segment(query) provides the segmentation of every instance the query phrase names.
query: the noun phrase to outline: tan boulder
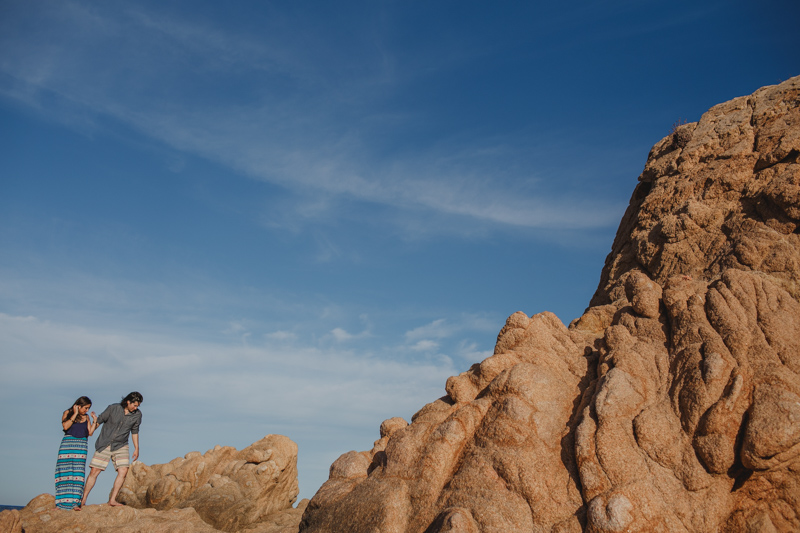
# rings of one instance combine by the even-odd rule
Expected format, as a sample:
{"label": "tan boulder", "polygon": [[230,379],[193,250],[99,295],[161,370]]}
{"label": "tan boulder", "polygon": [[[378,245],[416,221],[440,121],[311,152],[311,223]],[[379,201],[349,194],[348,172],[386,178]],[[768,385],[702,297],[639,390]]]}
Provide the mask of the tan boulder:
{"label": "tan boulder", "polygon": [[[22,533],[22,525],[20,512],[15,509],[0,511],[0,532],[5,533]],[[53,502],[55,502],[54,498]]]}
{"label": "tan boulder", "polygon": [[554,315],[514,313],[500,332],[493,355],[445,383],[446,396],[423,407],[408,424],[387,421],[370,452],[347,452],[332,465],[330,478],[310,501],[300,527],[302,532],[474,532],[799,531],[800,522],[800,77],[711,108],[698,123],[682,125],[653,148],[620,226],[589,308],[566,329]]}
{"label": "tan boulder", "polygon": [[[128,506],[114,507],[106,505],[87,505],[80,512],[63,510],[55,507],[55,497],[49,494],[42,494],[31,500],[26,507],[18,511],[5,511],[0,514],[0,530],[4,533],[103,533],[107,532],[122,533],[215,533],[219,531],[203,521],[193,508],[177,509],[164,512],[151,509],[136,509]],[[12,519],[7,521],[7,515],[13,515]],[[14,526],[13,520],[18,520]],[[5,529],[9,524],[11,528]]]}
{"label": "tan boulder", "polygon": [[120,492],[119,501],[138,509],[150,508],[162,510],[194,508],[204,521],[222,531],[240,531],[253,524],[262,522],[275,513],[291,509],[298,495],[297,469],[297,445],[285,436],[269,435],[238,452],[235,448],[218,446],[202,455],[198,452],[191,452],[166,464],[148,465],[137,463],[133,465]]}

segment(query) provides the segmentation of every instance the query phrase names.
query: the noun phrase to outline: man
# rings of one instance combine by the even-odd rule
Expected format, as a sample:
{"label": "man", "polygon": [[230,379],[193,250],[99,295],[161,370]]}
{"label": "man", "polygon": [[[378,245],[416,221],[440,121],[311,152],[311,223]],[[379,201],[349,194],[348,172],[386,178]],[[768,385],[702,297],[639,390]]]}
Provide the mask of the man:
{"label": "man", "polygon": [[138,392],[131,392],[120,403],[109,405],[97,419],[97,424],[103,424],[100,435],[95,444],[96,450],[90,463],[90,473],[86,481],[85,489],[82,499],[81,506],[85,505],[88,496],[93,487],[98,476],[108,465],[109,461],[113,461],[117,474],[109,499],[108,504],[112,506],[123,505],[115,500],[125,480],[130,464],[128,439],[129,433],[134,444],[133,461],[137,461],[139,454],[139,441],[138,436],[142,415],[138,409],[143,400],[142,395]]}

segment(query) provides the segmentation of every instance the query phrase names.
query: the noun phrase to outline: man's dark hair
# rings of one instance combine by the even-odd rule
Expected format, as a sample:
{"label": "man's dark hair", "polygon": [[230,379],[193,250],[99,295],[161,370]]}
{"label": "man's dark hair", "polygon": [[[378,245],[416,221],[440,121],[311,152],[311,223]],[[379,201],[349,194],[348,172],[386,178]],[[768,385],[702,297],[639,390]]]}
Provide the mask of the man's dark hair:
{"label": "man's dark hair", "polygon": [[142,395],[138,392],[135,391],[128,394],[120,403],[121,406],[125,408],[127,407],[129,402],[139,402],[140,404],[144,401]]}

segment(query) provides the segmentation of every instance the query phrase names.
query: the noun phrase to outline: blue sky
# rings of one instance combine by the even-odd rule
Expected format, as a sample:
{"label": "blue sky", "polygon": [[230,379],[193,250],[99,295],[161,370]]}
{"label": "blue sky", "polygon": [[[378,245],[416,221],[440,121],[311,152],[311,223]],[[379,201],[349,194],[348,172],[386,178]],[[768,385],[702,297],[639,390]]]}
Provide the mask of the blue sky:
{"label": "blue sky", "polygon": [[[603,262],[649,150],[677,121],[693,121],[713,105],[800,74],[798,3],[786,1],[434,2],[105,2],[0,0],[0,399],[5,404],[0,435],[0,504],[23,505],[40,493],[53,491],[52,474],[60,435],[58,415],[79,395],[90,395],[98,412],[133,389],[143,393],[142,461],[155,464],[218,444],[244,447],[270,433],[284,434],[298,442],[301,497],[312,497],[338,454],[371,448],[383,419],[411,414],[444,393],[444,380],[490,355],[498,331],[510,313],[552,311],[567,324],[582,313],[596,287]],[[114,475],[104,473],[89,501],[102,502]]]}

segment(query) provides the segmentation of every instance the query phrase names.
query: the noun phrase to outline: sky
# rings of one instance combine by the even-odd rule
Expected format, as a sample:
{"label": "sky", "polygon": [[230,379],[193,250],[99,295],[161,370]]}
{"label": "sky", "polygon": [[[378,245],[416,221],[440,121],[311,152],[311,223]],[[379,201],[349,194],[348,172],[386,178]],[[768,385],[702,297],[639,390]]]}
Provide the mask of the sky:
{"label": "sky", "polygon": [[[371,449],[383,420],[399,415],[407,420],[422,406],[444,395],[445,381],[491,354],[497,334],[510,314],[553,312],[566,324],[581,315],[597,286],[603,262],[651,147],[678,123],[695,121],[712,106],[800,74],[800,3],[786,0],[546,2],[404,1],[281,2],[0,0],[0,402],[0,505],[23,505],[40,493],[52,492],[61,414],[81,394],[91,397],[97,414],[132,390],[143,393],[140,460],[151,465],[220,445],[243,448],[269,434],[283,434],[297,442],[300,498],[310,498],[327,478],[329,466],[342,452]],[[88,502],[105,502],[115,475],[102,473]]]}

